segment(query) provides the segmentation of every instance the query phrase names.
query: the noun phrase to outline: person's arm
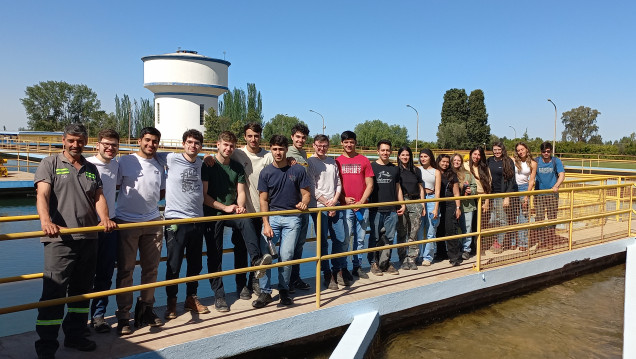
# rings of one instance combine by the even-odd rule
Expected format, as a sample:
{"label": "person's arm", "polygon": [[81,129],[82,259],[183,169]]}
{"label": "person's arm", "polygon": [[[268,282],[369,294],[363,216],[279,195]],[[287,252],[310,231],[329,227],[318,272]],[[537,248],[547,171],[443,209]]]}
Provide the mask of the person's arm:
{"label": "person's arm", "polygon": [[208,194],[208,181],[202,181],[203,187],[204,200],[204,204],[209,207],[216,209],[222,212],[230,214],[236,212],[238,205],[234,204],[227,206],[218,201],[217,201]]}
{"label": "person's arm", "polygon": [[302,197],[301,202],[299,202],[296,206],[296,208],[300,210],[306,210],[309,204],[311,195],[310,188],[311,187],[300,188],[301,195]]}
{"label": "person's arm", "polygon": [[245,202],[246,204],[246,184],[244,183],[238,183],[237,186],[237,195],[236,204],[237,202],[236,212],[237,214],[241,214],[246,213]]}
{"label": "person's arm", "polygon": [[355,204],[365,204],[367,201],[373,190],[373,177],[365,177],[365,189],[361,198],[359,201],[355,202]]}
{"label": "person's arm", "polygon": [[51,238],[58,237],[61,227],[60,227],[52,222],[50,217],[49,208],[49,204],[51,192],[51,184],[47,183],[43,181],[41,181],[36,184],[36,208],[41,224],[41,228],[45,235]]}
{"label": "person's arm", "polygon": [[[558,192],[560,186],[563,182],[565,178],[565,174],[563,166],[561,161],[559,159],[557,170],[559,171],[558,174],[557,182],[556,183],[552,188],[554,192]],[[555,158],[555,160],[558,160],[558,159]]]}
{"label": "person's arm", "polygon": [[107,202],[103,194],[103,189],[99,187],[95,194],[96,211],[98,215],[101,220],[98,224],[98,226],[104,226],[106,232],[110,232],[116,228],[116,223],[110,220]]}
{"label": "person's arm", "polygon": [[[458,199],[455,200],[456,209],[455,213],[456,219],[459,219],[461,215],[461,201]],[[453,184],[453,196],[456,197],[460,197],[460,193],[458,181]]]}
{"label": "person's arm", "polygon": [[[398,201],[404,201],[404,199],[402,189],[400,183],[396,183],[396,185]],[[403,203],[397,211],[398,216],[400,216],[404,214],[406,208],[404,203]]]}
{"label": "person's arm", "polygon": [[[435,191],[434,195],[436,199],[439,199],[441,194],[441,173],[438,169],[435,172]],[[434,219],[438,218],[439,212],[439,202],[436,201],[434,206],[433,213],[433,217]]]}
{"label": "person's arm", "polygon": [[[260,208],[261,212],[269,212],[269,203],[268,192],[259,191],[259,196]],[[272,238],[273,236],[273,231],[270,225],[269,220],[269,216],[262,216],[263,223],[263,227],[262,232],[265,237]]]}

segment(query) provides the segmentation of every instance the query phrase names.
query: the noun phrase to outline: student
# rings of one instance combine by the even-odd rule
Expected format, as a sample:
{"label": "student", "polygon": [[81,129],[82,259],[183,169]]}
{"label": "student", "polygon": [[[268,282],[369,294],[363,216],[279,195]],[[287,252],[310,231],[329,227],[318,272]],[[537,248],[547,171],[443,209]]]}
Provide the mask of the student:
{"label": "student", "polygon": [[[116,194],[116,184],[119,165],[116,159],[118,153],[120,137],[116,131],[111,129],[103,129],[98,134],[98,141],[96,145],[97,155],[85,159],[97,167],[103,186],[103,193],[108,205],[108,211],[112,221],[115,216]],[[113,231],[108,233],[98,233],[98,250],[96,264],[96,269],[93,288],[94,292],[102,291],[111,289],[112,281],[117,255],[117,249],[118,231]],[[97,333],[110,333],[111,327],[104,319],[109,300],[107,296],[93,299],[91,306],[91,325]]]}
{"label": "student", "polygon": [[[533,191],[537,170],[537,162],[533,159],[529,149],[524,142],[518,142],[515,147],[514,161],[515,165],[515,177],[519,192]],[[518,210],[517,221],[520,224],[528,222],[529,214],[529,194],[513,198],[513,209]],[[528,229],[517,232],[517,239],[513,246],[518,246],[519,251],[527,251],[528,247]]]}
{"label": "student", "polygon": [[[400,184],[400,172],[399,168],[390,162],[391,148],[391,142],[387,140],[381,140],[377,144],[378,159],[371,164],[374,174],[373,191],[370,200],[373,203],[403,201],[402,190]],[[395,236],[398,216],[402,216],[405,210],[405,205],[391,206],[374,207],[370,208],[369,213],[371,228],[371,233],[369,239],[369,248],[379,247],[391,244]],[[368,260],[371,265],[371,272],[376,275],[382,275],[382,271],[395,276],[400,273],[390,262],[391,254],[391,249],[384,249],[382,250],[368,253]],[[380,231],[384,228],[384,234]]]}
{"label": "student", "polygon": [[[36,206],[44,236],[40,239],[44,246],[44,279],[42,283],[42,301],[89,293],[92,290],[98,244],[97,234],[93,232],[67,235],[60,235],[60,229],[84,227],[97,225],[104,226],[106,231],[112,231],[116,226],[109,218],[108,206],[102,190],[102,183],[97,168],[81,155],[87,140],[86,128],[80,124],[72,124],[65,127],[62,141],[64,148],[62,153],[47,157],[41,161],[34,176],[34,182],[37,192]],[[40,338],[34,343],[38,358],[54,358],[59,344],[57,338],[60,325],[65,333],[64,346],[82,351],[92,351],[96,349],[96,343],[84,337],[89,310],[89,300],[67,303],[68,310],[64,318],[64,304],[39,308],[35,330]],[[102,222],[98,223],[98,215]]]}
{"label": "student", "polygon": [[[469,154],[468,162],[464,162],[464,168],[476,179],[477,190],[476,194],[478,195],[491,193],[491,176],[484,150],[481,146],[477,146],[472,148]],[[488,221],[486,215],[489,209],[490,201],[489,199],[484,199],[482,206],[482,228],[485,228]]]}
{"label": "student", "polygon": [[[477,193],[477,182],[470,172],[465,169],[463,163],[463,157],[459,154],[454,154],[452,158],[452,168],[456,176],[457,176],[460,189],[460,195],[465,196],[473,195]],[[477,207],[474,199],[461,200],[462,213],[459,219],[459,226],[460,232],[465,234],[472,232],[472,221]],[[471,236],[463,238],[461,241],[462,249],[462,259],[466,260],[470,258],[472,240]]]}
{"label": "student", "polygon": [[[203,213],[207,216],[215,216],[229,214],[241,214],[246,213],[246,183],[244,169],[239,163],[231,159],[237,140],[236,136],[228,130],[220,133],[217,143],[217,153],[214,157],[215,162],[214,166],[204,166],[202,175],[204,199]],[[208,273],[222,272],[223,244],[223,232],[225,227],[229,227],[240,233],[251,259],[251,266],[257,266],[271,264],[272,258],[270,254],[261,255],[260,240],[251,220],[246,218],[238,218],[208,222],[206,233],[205,232],[206,247],[208,251]],[[225,297],[222,277],[210,278],[210,283],[215,295],[215,309],[220,312],[226,312],[230,310]],[[257,279],[265,275],[264,271],[260,270],[254,275]]]}
{"label": "student", "polygon": [[[555,220],[557,217],[559,196],[558,191],[565,178],[564,168],[560,159],[552,156],[552,144],[547,141],[540,144],[541,156],[536,158],[537,166],[537,171],[535,189],[540,190],[551,189],[553,193],[539,195],[535,196],[536,204],[536,221],[544,221],[547,215],[548,220]],[[550,249],[556,239],[555,228],[557,227],[553,225],[546,228],[541,228],[538,232],[541,239],[540,247]]]}
{"label": "student", "polygon": [[[424,185],[425,199],[439,198],[441,193],[441,173],[438,169],[431,150],[429,149],[422,149],[419,155],[419,159],[421,166],[422,181]],[[439,210],[439,202],[427,202],[423,210],[424,215],[421,221],[420,229],[418,232],[418,240],[424,239],[424,234],[426,234],[426,239],[431,239],[436,238],[437,229],[440,223],[441,214]],[[430,266],[435,257],[437,246],[436,242],[425,243],[423,247],[420,244],[420,251],[422,254],[422,266]]]}
{"label": "student", "polygon": [[[488,165],[492,178],[492,193],[502,193],[517,192],[517,186],[514,174],[514,162],[507,154],[504,144],[496,141],[493,145],[493,156],[488,159]],[[492,210],[490,220],[490,225],[499,228],[511,224],[512,212],[514,212],[510,206],[510,196],[503,198],[494,198],[492,201]],[[498,254],[502,252],[509,247],[505,240],[508,234],[500,232],[490,248],[491,252]]]}
{"label": "student", "polygon": [[[341,176],[343,189],[341,195],[340,201],[341,205],[349,205],[366,204],[373,189],[373,178],[374,174],[369,160],[364,156],[356,152],[356,134],[351,131],[344,131],[341,135],[341,144],[343,148],[343,154],[336,158]],[[353,250],[363,249],[367,223],[369,222],[369,214],[366,208],[345,209],[345,228],[346,238],[353,238]],[[368,279],[368,275],[361,270],[362,260],[362,255],[352,255],[353,271],[353,275],[345,268],[342,269],[342,277],[344,281],[337,284],[347,286],[351,284],[354,276]],[[359,215],[362,219],[357,219]]]}
{"label": "student", "polygon": [[[301,165],[290,166],[287,161],[288,141],[286,137],[281,135],[273,135],[270,141],[270,150],[275,161],[263,169],[260,174],[258,188],[260,196],[260,207],[262,212],[298,209],[299,210],[306,210],[310,200],[310,183],[305,170]],[[271,239],[274,244],[280,242],[279,262],[290,261],[293,257],[301,222],[300,215],[295,215],[285,215],[263,216],[263,237]],[[278,275],[280,304],[287,306],[292,305],[293,301],[289,294],[289,286],[291,274],[290,266],[278,267]],[[261,308],[273,301],[271,294],[271,270],[268,269],[266,275],[260,279],[261,295],[251,304],[256,308]],[[262,250],[264,254],[267,250],[267,244],[262,241]]]}
{"label": "student", "polygon": [[[339,205],[339,199],[342,189],[340,176],[337,164],[333,158],[327,156],[329,145],[329,138],[325,135],[320,134],[315,136],[313,145],[315,153],[307,160],[308,166],[307,170],[311,186],[314,190],[309,207],[333,207]],[[345,251],[344,211],[321,211],[321,255],[329,255],[329,247],[328,236],[331,243],[331,254],[341,253]],[[346,257],[331,258],[331,269],[328,260],[322,261],[321,265],[325,286],[329,289],[339,289],[337,281],[344,282],[341,269],[346,268]],[[312,212],[313,223],[317,223],[317,213]]]}
{"label": "student", "polygon": [[[457,177],[454,172],[450,167],[450,156],[443,154],[438,156],[437,161],[437,165],[441,173],[441,198],[456,197],[460,197],[460,192]],[[457,230],[458,220],[461,215],[461,204],[459,199],[452,201],[441,201],[440,206],[440,210],[442,214],[443,221],[442,225],[438,228],[438,235],[448,236],[457,235]],[[449,261],[452,266],[458,266],[462,261],[460,239],[450,239],[445,241],[447,254]]]}
{"label": "student", "polygon": [[[135,223],[161,220],[158,203],[165,195],[165,169],[155,157],[161,136],[160,131],[153,127],[146,127],[141,130],[138,142],[139,150],[132,154],[120,157],[117,181],[120,189],[117,201],[116,216],[116,223]],[[141,284],[147,284],[156,282],[159,262],[161,257],[163,226],[143,227],[121,230],[119,234],[116,284],[117,288],[133,286],[133,274],[136,264],[138,251],[141,270]],[[153,305],[155,301],[154,288],[142,290],[135,306],[134,325],[140,327],[147,325],[158,327],[164,324],[154,311]],[[118,321],[117,334],[126,335],[133,333],[129,322],[133,299],[133,291],[116,295],[118,309],[116,313]]]}
{"label": "student", "polygon": [[[425,195],[421,172],[419,168],[414,166],[412,150],[407,145],[398,149],[398,165],[400,176],[400,185],[404,200],[415,200],[424,199]],[[417,241],[417,234],[420,227],[421,218],[427,213],[421,203],[405,204],[406,209],[404,215],[398,217],[397,236],[397,243],[412,242]],[[399,247],[398,252],[401,264],[401,269],[406,270],[417,270],[416,260],[419,255],[419,246],[414,245],[407,247]]]}

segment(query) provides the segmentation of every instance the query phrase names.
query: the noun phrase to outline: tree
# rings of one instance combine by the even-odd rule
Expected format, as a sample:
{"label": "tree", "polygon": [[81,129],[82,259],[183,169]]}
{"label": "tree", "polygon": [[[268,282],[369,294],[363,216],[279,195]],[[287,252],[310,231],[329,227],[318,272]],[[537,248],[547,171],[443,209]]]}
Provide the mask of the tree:
{"label": "tree", "polygon": [[330,146],[337,146],[341,145],[341,134],[333,134],[330,138]]}
{"label": "tree", "polygon": [[407,144],[408,131],[405,127],[397,125],[390,125],[378,119],[372,121],[368,121],[356,125],[354,131],[356,134],[358,146],[367,147],[376,147],[378,141],[385,139],[391,141],[394,148],[397,148]]}
{"label": "tree", "polygon": [[444,100],[441,113],[441,121],[438,127],[437,138],[438,136],[438,144],[441,148],[452,149],[468,149],[477,145],[482,145],[490,140],[490,127],[488,124],[488,117],[484,100],[484,95],[483,91],[479,89],[473,90],[468,97],[464,89],[449,89],[444,95]]}
{"label": "tree", "polygon": [[99,110],[101,105],[96,93],[84,84],[71,84],[61,81],[46,81],[33,86],[28,86],[25,91],[26,98],[19,99],[24,106],[27,116],[29,129],[43,131],[58,131],[63,129],[67,125],[71,123],[83,123],[88,124],[91,120],[95,112]]}
{"label": "tree", "polygon": [[247,83],[247,97],[244,89],[235,88],[231,91],[227,92],[223,95],[223,99],[219,104],[219,110],[220,116],[230,119],[231,123],[230,129],[234,132],[240,132],[246,123],[255,122],[261,124],[263,119],[262,110],[262,97],[259,90],[258,92],[254,83]]}
{"label": "tree", "polygon": [[132,128],[132,105],[128,95],[124,94],[121,99],[116,94],[115,101],[115,119],[116,127],[114,128],[119,134],[122,139],[129,137],[129,128],[133,129]]}
{"label": "tree", "polygon": [[468,98],[468,108],[469,112],[466,126],[469,148],[486,143],[490,136],[490,127],[488,123],[488,116],[486,109],[484,95],[483,91],[480,89],[476,89],[471,92]]}
{"label": "tree", "polygon": [[564,131],[562,133],[562,141],[570,141],[588,143],[593,137],[595,142],[601,138],[593,136],[598,136],[598,127],[596,123],[597,116],[601,114],[598,110],[589,108],[590,107],[579,106],[578,108],[574,108],[569,111],[563,112],[561,119],[565,127]]}
{"label": "tree", "polygon": [[[263,129],[263,139],[267,144],[271,137],[276,134],[283,135],[289,138],[291,135],[291,130],[295,125],[299,123],[303,124],[307,127],[307,124],[294,116],[290,116],[281,114],[278,114],[266,123]],[[312,141],[308,136],[306,143]]]}
{"label": "tree", "polygon": [[[216,112],[214,108],[210,107],[204,117],[204,137],[206,141],[215,142],[218,138],[219,134],[224,131],[232,131],[231,126],[232,124],[230,119],[226,117],[222,116],[217,116]],[[238,133],[240,132],[233,131],[233,132]]]}

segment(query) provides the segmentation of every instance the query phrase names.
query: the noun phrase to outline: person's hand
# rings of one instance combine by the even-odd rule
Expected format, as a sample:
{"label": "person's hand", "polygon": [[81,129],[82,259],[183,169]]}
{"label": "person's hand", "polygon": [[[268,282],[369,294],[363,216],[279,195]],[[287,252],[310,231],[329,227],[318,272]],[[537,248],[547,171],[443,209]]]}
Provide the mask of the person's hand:
{"label": "person's hand", "polygon": [[508,208],[510,203],[510,199],[511,198],[508,197],[504,198],[503,203],[503,207],[507,208],[507,206]]}
{"label": "person's hand", "polygon": [[400,216],[404,214],[406,208],[405,205],[401,205],[399,209],[397,211],[398,216]]}
{"label": "person's hand", "polygon": [[353,197],[345,197],[345,205],[352,205],[356,203],[355,198]]}
{"label": "person's hand", "polygon": [[425,206],[424,205],[421,215],[423,217],[427,215],[427,211]]}
{"label": "person's hand", "polygon": [[523,201],[522,204],[522,209],[525,211],[527,211],[529,202],[529,200],[528,196],[525,196]]}
{"label": "person's hand", "polygon": [[113,221],[109,219],[105,220],[102,220],[98,225],[98,226],[102,226],[105,228],[104,232],[112,232],[117,226],[117,224]]}
{"label": "person's hand", "polygon": [[45,235],[51,238],[53,238],[58,237],[61,228],[57,225],[50,221],[45,221],[47,222],[41,222],[41,228]]}
{"label": "person's hand", "polygon": [[332,210],[333,211],[328,211],[328,216],[330,217],[334,217],[336,215],[336,211]]}
{"label": "person's hand", "polygon": [[266,237],[268,238],[272,238],[274,236],[273,231],[271,227],[268,223],[264,223],[263,226],[262,234]]}
{"label": "person's hand", "polygon": [[243,214],[247,212],[246,208],[244,207],[239,206],[237,205],[235,209],[235,213],[238,214]]}
{"label": "person's hand", "polygon": [[459,219],[461,216],[461,210],[460,208],[456,208],[455,215],[456,219]]}
{"label": "person's hand", "polygon": [[295,158],[291,157],[287,157],[288,164],[291,166],[295,165],[297,162],[297,160]]}
{"label": "person's hand", "polygon": [[214,166],[215,163],[214,156],[208,154],[206,155],[205,155],[203,159],[203,163],[207,166],[211,167]]}
{"label": "person's hand", "polygon": [[559,189],[559,186],[556,186],[556,185],[552,187],[553,192],[557,193]]}
{"label": "person's hand", "polygon": [[469,187],[467,187],[465,191],[465,195],[467,195],[467,196],[472,194],[471,188]]}
{"label": "person's hand", "polygon": [[224,206],[223,211],[224,212],[230,214],[235,213],[238,207],[238,205],[234,204],[228,206]]}
{"label": "person's hand", "polygon": [[300,210],[305,210],[307,209],[307,205],[305,203],[301,202],[299,202],[295,207]]}
{"label": "person's hand", "polygon": [[434,209],[432,215],[433,213],[433,219],[437,219],[438,217],[438,209]]}
{"label": "person's hand", "polygon": [[330,200],[326,202],[325,207],[331,207],[336,206],[337,200],[336,198],[334,198],[330,199]]}

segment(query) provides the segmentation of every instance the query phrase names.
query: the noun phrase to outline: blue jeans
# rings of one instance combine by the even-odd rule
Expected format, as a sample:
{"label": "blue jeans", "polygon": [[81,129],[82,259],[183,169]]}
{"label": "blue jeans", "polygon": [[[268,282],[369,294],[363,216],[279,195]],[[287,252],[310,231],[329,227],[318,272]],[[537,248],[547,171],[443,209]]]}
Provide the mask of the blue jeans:
{"label": "blue jeans", "polygon": [[[492,210],[490,219],[490,223],[493,228],[498,228],[503,227],[508,225],[507,215],[503,205],[504,198],[493,198],[492,201]],[[497,233],[497,242],[502,246],[504,245],[505,233]]]}
{"label": "blue jeans", "polygon": [[[334,217],[329,217],[327,212],[321,212],[321,255],[334,254],[345,252],[345,235],[344,218],[345,210],[341,211],[336,211]],[[346,267],[346,257],[340,257],[331,259],[331,269],[334,273]],[[321,261],[321,268],[323,273],[330,270],[328,259]],[[317,226],[317,213],[311,213],[315,225]],[[331,253],[328,252],[329,243],[327,237],[328,235],[331,242]]]}
{"label": "blue jeans", "polygon": [[[518,199],[519,212],[517,218],[517,223],[520,224],[524,223],[528,223],[528,215],[529,203],[525,210],[523,208],[523,201],[525,196],[519,196]],[[521,230],[517,232],[517,243],[515,243],[515,240],[512,241],[512,246],[517,245],[521,247],[528,247],[528,236],[529,232],[526,228],[526,230]],[[527,191],[528,187],[528,184],[523,184],[518,186],[519,188],[519,192]]]}
{"label": "blue jeans", "polygon": [[[392,211],[392,212],[370,212],[371,231],[369,239],[369,248],[372,248],[392,244],[396,232],[398,217],[396,212]],[[377,263],[381,270],[385,270],[390,266],[391,250],[388,249],[368,253],[368,259],[369,263]],[[381,228],[385,228],[385,234],[380,234]]]}
{"label": "blue jeans", "polygon": [[[471,211],[469,212],[462,212],[461,216],[459,220],[459,227],[462,234],[469,233],[472,231],[472,222],[473,216],[476,211]],[[473,237],[469,236],[461,239],[463,252],[467,252],[470,253],[471,251],[472,238]]]}
{"label": "blue jeans", "polygon": [[[345,210],[345,223],[346,244],[350,238],[352,238],[353,244],[353,250],[364,249],[364,241],[367,229],[366,227],[369,221],[369,216],[368,209],[364,208],[361,208],[357,210],[362,213],[364,218],[363,223],[360,223],[357,218],[355,212],[351,209]],[[360,267],[362,263],[362,254],[352,255],[352,261],[353,267]]]}
{"label": "blue jeans", "polygon": [[[299,231],[302,223],[300,215],[279,215],[279,216],[269,216],[269,222],[273,232],[272,242],[276,244],[280,242],[279,255],[279,262],[289,261],[293,259],[295,249]],[[278,285],[279,289],[288,290],[291,276],[291,266],[278,267]],[[259,285],[264,293],[272,293],[271,282],[271,269],[268,269],[265,276],[259,279]],[[270,253],[266,241],[261,241],[261,253]]]}
{"label": "blue jeans", "polygon": [[[426,239],[431,239],[436,238],[436,232],[442,215],[440,211],[437,218],[434,219],[432,213],[435,207],[435,202],[428,202],[426,205],[427,214],[421,220],[420,228],[418,232],[418,240],[422,240],[424,238],[424,234],[426,231]],[[424,245],[420,245],[420,252],[423,260],[427,260],[432,262],[436,254],[437,244],[435,241]],[[434,194],[427,194],[426,199],[436,198]]]}
{"label": "blue jeans", "polygon": [[[112,281],[117,255],[117,251],[118,231],[113,231],[109,233],[101,232],[98,233],[98,248],[95,275],[93,289],[94,292],[102,291],[111,289]],[[93,299],[91,305],[91,318],[100,317],[104,317],[109,301],[108,296]]]}
{"label": "blue jeans", "polygon": [[[309,214],[300,214],[301,221],[300,230],[299,230],[293,259],[302,259],[303,248],[306,241],[307,234],[309,221]],[[291,279],[293,281],[300,279],[300,264],[296,264],[292,266]]]}

